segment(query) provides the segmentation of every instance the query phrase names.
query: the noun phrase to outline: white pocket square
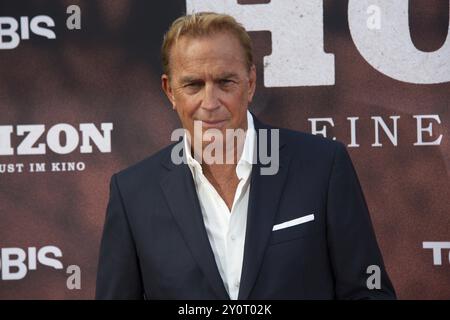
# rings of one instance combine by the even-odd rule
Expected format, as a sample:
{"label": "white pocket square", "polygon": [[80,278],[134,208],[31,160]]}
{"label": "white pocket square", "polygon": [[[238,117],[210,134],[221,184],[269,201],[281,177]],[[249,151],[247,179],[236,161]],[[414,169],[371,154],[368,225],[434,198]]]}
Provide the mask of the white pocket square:
{"label": "white pocket square", "polygon": [[272,231],[276,231],[282,229],[283,229],[297,225],[312,221],[314,220],[314,214],[310,214],[310,215],[303,216],[283,223],[274,225]]}

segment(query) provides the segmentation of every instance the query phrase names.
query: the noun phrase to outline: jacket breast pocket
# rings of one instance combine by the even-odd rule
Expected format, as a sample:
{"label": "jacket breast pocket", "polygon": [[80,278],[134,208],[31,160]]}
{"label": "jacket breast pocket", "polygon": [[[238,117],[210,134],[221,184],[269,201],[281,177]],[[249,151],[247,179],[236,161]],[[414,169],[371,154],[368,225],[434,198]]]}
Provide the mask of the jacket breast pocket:
{"label": "jacket breast pocket", "polygon": [[319,232],[318,222],[313,220],[315,218],[310,219],[309,220],[309,215],[307,220],[301,221],[298,223],[295,222],[296,219],[292,220],[293,223],[287,222],[275,225],[272,232],[271,237],[269,241],[269,245],[277,244],[283,242],[294,240],[300,238],[307,237],[315,234]]}

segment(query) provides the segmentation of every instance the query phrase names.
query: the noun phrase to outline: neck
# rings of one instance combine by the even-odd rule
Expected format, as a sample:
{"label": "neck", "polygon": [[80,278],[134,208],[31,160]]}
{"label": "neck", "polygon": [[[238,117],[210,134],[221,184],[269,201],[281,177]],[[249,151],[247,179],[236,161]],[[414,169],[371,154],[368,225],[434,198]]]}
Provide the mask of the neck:
{"label": "neck", "polygon": [[201,163],[203,169],[208,169],[214,170],[219,167],[236,168],[238,162],[242,155],[245,143],[246,133],[244,130],[242,135],[239,134],[237,137],[233,135],[225,136],[225,141],[216,141],[206,142],[190,145],[191,155]]}

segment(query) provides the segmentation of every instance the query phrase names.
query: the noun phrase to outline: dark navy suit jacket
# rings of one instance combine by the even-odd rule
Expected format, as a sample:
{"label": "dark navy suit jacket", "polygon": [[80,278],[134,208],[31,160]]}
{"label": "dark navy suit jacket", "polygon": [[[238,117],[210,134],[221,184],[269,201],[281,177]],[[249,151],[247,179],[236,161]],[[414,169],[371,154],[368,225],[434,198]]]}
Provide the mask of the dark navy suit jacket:
{"label": "dark navy suit jacket", "polygon": [[[321,137],[280,128],[279,135],[280,168],[276,175],[261,175],[259,158],[252,170],[246,234],[239,299],[395,299],[395,293],[384,267],[363,194],[354,168],[344,145]],[[96,294],[96,299],[229,299],[217,267],[204,225],[201,211],[192,176],[187,164],[176,165],[171,160],[172,145],[139,163],[116,174],[111,178],[110,195],[101,244],[98,268]],[[366,268],[371,265],[380,266],[381,288],[369,290],[366,284],[369,275]],[[313,221],[274,231],[272,226],[314,213]],[[273,129],[254,118],[255,129]]]}

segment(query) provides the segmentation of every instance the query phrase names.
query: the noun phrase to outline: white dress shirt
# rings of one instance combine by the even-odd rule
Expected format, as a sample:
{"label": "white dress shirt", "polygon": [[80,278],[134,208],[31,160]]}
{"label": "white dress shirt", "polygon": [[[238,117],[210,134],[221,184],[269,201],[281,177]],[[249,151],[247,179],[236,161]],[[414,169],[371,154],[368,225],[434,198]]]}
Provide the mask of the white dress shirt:
{"label": "white dress shirt", "polygon": [[225,202],[214,187],[204,175],[200,163],[192,157],[188,139],[184,136],[184,148],[188,165],[192,174],[201,208],[203,219],[207,233],[214,255],[217,266],[226,289],[231,299],[235,301],[238,297],[242,269],[246,228],[250,183],[250,179],[252,168],[252,162],[256,138],[256,132],[251,114],[247,110],[247,128],[244,145],[241,156],[236,167],[236,174],[239,180],[232,207],[230,212]]}

